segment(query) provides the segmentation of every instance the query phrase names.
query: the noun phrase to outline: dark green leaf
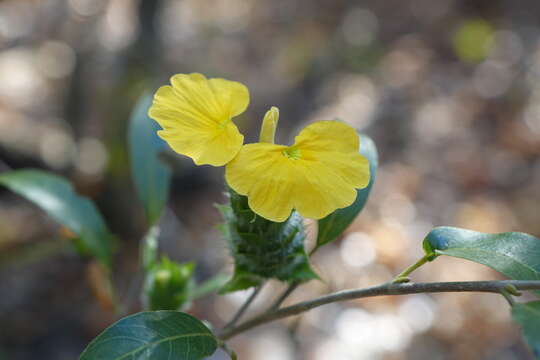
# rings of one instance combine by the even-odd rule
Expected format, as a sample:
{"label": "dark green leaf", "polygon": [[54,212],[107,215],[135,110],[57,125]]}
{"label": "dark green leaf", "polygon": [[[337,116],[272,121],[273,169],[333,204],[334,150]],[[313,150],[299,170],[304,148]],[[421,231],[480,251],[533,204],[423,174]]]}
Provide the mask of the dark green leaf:
{"label": "dark green leaf", "polygon": [[169,167],[162,162],[159,156],[161,152],[167,148],[166,143],[158,137],[156,133],[160,128],[156,122],[148,117],[147,113],[152,101],[152,96],[148,94],[141,97],[134,109],[131,116],[128,137],[132,174],[135,183],[137,194],[144,207],[148,222],[151,226],[159,219],[168,197],[171,178],[171,171]]}
{"label": "dark green leaf", "polygon": [[378,155],[375,143],[366,135],[360,133],[360,153],[366,157],[369,161],[371,178],[367,188],[357,190],[357,197],[354,203],[347,208],[339,209],[322,219],[318,221],[318,233],[316,249],[328,243],[333,241],[342,234],[345,229],[349,226],[364,207],[366,203],[375,180],[378,166]]}
{"label": "dark green leaf", "polygon": [[437,227],[428,234],[423,245],[426,254],[434,257],[440,255],[446,255],[470,260],[490,267],[513,279],[520,280],[540,280],[540,239],[524,233],[512,232],[493,234],[489,234],[463,229],[451,227]]}
{"label": "dark green leaf", "polygon": [[537,359],[540,359],[540,301],[534,301],[536,302],[531,302],[519,304],[515,304],[512,308],[512,314],[513,320],[521,326],[524,337],[529,346]]}
{"label": "dark green leaf", "polygon": [[40,170],[19,170],[0,174],[0,183],[16,193],[24,197],[43,209],[50,216],[76,234],[85,251],[96,257],[107,267],[111,266],[112,246],[112,237],[98,210],[90,200],[75,193],[71,184],[63,178]]}
{"label": "dark green leaf", "polygon": [[213,354],[217,347],[217,340],[206,326],[199,320],[185,313],[172,311],[158,311],[154,312],[142,312],[122,319],[112,325],[91,342],[80,356],[80,360],[170,360],[174,359],[183,360],[197,360]]}

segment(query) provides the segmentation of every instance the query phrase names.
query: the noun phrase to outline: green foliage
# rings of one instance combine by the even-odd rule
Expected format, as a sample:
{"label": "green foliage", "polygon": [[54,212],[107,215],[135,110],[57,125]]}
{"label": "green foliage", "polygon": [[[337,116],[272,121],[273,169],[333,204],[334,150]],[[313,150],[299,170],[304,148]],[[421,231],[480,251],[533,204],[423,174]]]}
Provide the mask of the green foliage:
{"label": "green foliage", "polygon": [[423,245],[427,255],[433,258],[439,255],[446,255],[470,260],[490,267],[513,279],[520,280],[540,280],[540,239],[524,233],[512,232],[493,234],[489,234],[463,229],[451,227],[437,227],[428,234]]}
{"label": "green foliage", "polygon": [[233,278],[222,288],[222,292],[229,292],[248,288],[259,285],[263,279],[274,278],[289,282],[310,280],[318,277],[311,268],[304,250],[304,243],[305,235],[302,217],[294,211],[286,222],[273,222],[256,215],[248,206],[247,198],[236,193],[230,188],[230,206],[225,205],[217,206],[225,219],[222,229],[235,262],[235,270]]}
{"label": "green foliage", "polygon": [[322,219],[318,221],[318,235],[315,250],[324,245],[337,239],[363,209],[366,203],[376,178],[378,163],[378,155],[376,146],[372,139],[366,135],[360,133],[360,153],[366,157],[369,161],[370,167],[370,182],[366,188],[357,190],[357,196],[355,202],[347,208],[339,209]]}
{"label": "green foliage", "polygon": [[526,341],[537,359],[540,359],[540,301],[536,301],[520,304],[515,304],[512,308],[512,319],[522,327],[523,334]]}
{"label": "green foliage", "polygon": [[194,267],[194,263],[179,264],[170,260],[165,255],[161,261],[155,264],[147,271],[143,295],[146,310],[178,310],[188,302],[193,285],[192,278]]}
{"label": "green foliage", "polygon": [[95,257],[109,269],[112,261],[112,248],[113,238],[94,203],[85,197],[78,195],[74,190],[71,184],[62,177],[40,170],[18,170],[0,174],[0,183],[16,193],[31,201],[42,209],[50,216],[76,234],[84,252]]}
{"label": "green foliage", "polygon": [[131,164],[132,176],[134,180],[138,196],[144,207],[148,223],[151,225],[155,224],[160,217],[168,197],[171,179],[171,169],[161,161],[159,156],[162,151],[167,148],[166,143],[158,137],[156,133],[160,128],[158,124],[147,116],[147,112],[152,103],[152,96],[148,94],[141,96],[131,115],[128,135],[128,139]]}
{"label": "green foliage", "polygon": [[217,340],[206,326],[199,320],[185,313],[172,311],[158,311],[154,312],[143,312],[124,318],[113,324],[92,341],[81,355],[79,360],[125,360],[129,359],[148,360],[169,360],[173,359],[196,360],[212,355],[217,347]]}

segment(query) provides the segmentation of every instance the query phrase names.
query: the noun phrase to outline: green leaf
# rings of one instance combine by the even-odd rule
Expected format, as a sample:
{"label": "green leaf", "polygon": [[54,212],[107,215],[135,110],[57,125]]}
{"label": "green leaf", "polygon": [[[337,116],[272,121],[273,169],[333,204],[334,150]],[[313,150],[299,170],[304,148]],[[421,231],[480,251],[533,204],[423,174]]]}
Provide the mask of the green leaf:
{"label": "green leaf", "polygon": [[70,183],[62,177],[40,170],[17,170],[0,174],[0,184],[29,200],[41,208],[50,216],[76,234],[81,244],[86,252],[96,257],[106,266],[110,268],[111,264],[113,238],[94,203],[87,198],[77,194]]}
{"label": "green leaf", "polygon": [[318,235],[315,250],[324,245],[333,241],[340,236],[343,232],[353,221],[364,207],[370,193],[376,177],[378,165],[378,155],[375,143],[366,135],[360,133],[360,153],[366,157],[369,161],[371,178],[367,188],[357,190],[357,197],[354,203],[347,208],[339,209],[322,219],[318,221]]}
{"label": "green leaf", "polygon": [[152,103],[152,97],[149,93],[141,97],[131,114],[128,135],[128,139],[132,174],[135,184],[138,196],[144,207],[148,223],[151,225],[155,224],[160,217],[168,197],[171,179],[171,169],[161,161],[159,156],[161,152],[167,148],[166,143],[158,137],[156,132],[160,129],[159,125],[153,120],[148,117],[147,112]]}
{"label": "green leaf", "polygon": [[217,347],[217,340],[206,326],[199,320],[185,313],[173,311],[158,311],[154,312],[142,312],[124,318],[113,324],[91,342],[80,356],[79,360],[170,360],[174,359],[191,360],[197,360],[212,355]]}
{"label": "green leaf", "polygon": [[515,304],[512,308],[512,319],[521,326],[524,337],[529,346],[537,359],[540,359],[540,301],[536,301],[520,304]]}
{"label": "green leaf", "polygon": [[451,227],[437,227],[428,234],[423,245],[427,255],[433,258],[439,255],[446,255],[466,259],[488,266],[512,279],[521,280],[540,280],[540,239],[524,233],[512,232],[493,234],[489,234],[463,229]]}
{"label": "green leaf", "polygon": [[194,263],[190,263],[180,264],[170,260],[165,256],[146,273],[145,284],[143,294],[145,309],[150,310],[178,310],[188,302],[193,286],[193,282],[192,277],[194,269]]}

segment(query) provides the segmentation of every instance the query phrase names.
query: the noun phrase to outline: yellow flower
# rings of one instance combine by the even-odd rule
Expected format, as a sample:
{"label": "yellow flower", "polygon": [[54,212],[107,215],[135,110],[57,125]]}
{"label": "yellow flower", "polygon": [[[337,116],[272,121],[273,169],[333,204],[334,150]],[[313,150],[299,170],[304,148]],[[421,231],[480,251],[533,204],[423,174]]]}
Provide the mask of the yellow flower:
{"label": "yellow flower", "polygon": [[[272,221],[281,222],[287,219],[294,207],[303,217],[317,219],[322,218],[339,208],[347,207],[353,203],[357,195],[356,188],[363,188],[368,185],[370,177],[368,160],[359,153],[359,136],[353,128],[341,122],[335,121],[320,121],[309,125],[300,132],[292,146],[277,145],[269,141],[244,145],[235,158],[227,164],[225,176],[230,187],[240,194],[248,196],[248,204],[255,213]],[[277,108],[273,113],[269,111],[265,118],[265,123],[277,123]],[[267,139],[273,138],[271,131],[264,131],[271,134]]]}
{"label": "yellow flower", "polygon": [[243,137],[231,118],[244,112],[249,102],[249,91],[243,84],[219,78],[208,79],[202,74],[194,73],[192,74],[176,74],[170,80],[172,86],[163,86],[159,88],[154,97],[154,101],[149,111],[149,116],[160,124],[163,130],[158,131],[158,135],[167,142],[175,152],[191,157],[196,165],[208,164],[215,166],[221,166],[229,162],[239,151],[243,143]]}

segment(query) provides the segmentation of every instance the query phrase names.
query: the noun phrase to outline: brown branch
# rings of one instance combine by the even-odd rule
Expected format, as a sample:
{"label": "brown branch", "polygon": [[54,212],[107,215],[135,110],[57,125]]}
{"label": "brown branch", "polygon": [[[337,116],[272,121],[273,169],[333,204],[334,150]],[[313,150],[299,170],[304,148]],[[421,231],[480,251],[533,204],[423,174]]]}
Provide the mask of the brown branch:
{"label": "brown branch", "polygon": [[320,306],[331,303],[342,301],[369,297],[393,295],[403,295],[421,293],[456,292],[476,292],[501,293],[510,286],[518,290],[540,290],[540,281],[502,280],[504,281],[487,281],[453,282],[411,283],[387,283],[371,287],[360,289],[345,290],[333,293],[276,310],[271,310],[242,323],[237,326],[224,329],[218,337],[223,341],[248,330],[272,321],[299,314]]}

